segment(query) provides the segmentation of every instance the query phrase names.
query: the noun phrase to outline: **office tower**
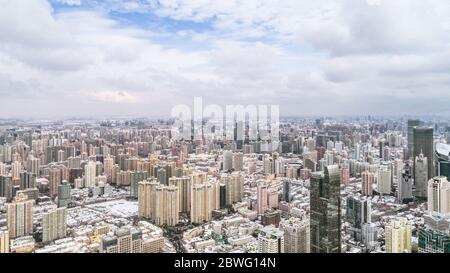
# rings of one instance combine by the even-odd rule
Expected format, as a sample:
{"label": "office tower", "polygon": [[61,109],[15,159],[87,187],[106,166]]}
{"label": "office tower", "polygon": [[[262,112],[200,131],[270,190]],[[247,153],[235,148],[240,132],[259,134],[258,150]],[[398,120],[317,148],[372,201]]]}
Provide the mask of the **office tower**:
{"label": "office tower", "polygon": [[325,167],[324,172],[318,172],[311,174],[310,191],[310,214],[311,220],[310,224],[311,232],[311,253],[339,253],[341,250],[341,221],[340,212],[341,208],[340,189],[340,180],[339,167],[336,165],[333,165]]}
{"label": "office tower", "polygon": [[38,175],[39,173],[40,163],[40,159],[35,157],[32,155],[30,155],[27,160],[27,168],[26,168],[28,172],[33,174]]}
{"label": "office tower", "polygon": [[155,216],[155,223],[160,226],[164,225],[171,226],[175,226],[179,221],[179,211],[180,213],[179,204],[179,197],[178,188],[174,186],[168,186],[160,185],[156,187],[156,198],[155,205],[156,203]]}
{"label": "office tower", "polygon": [[283,201],[290,202],[290,195],[291,181],[288,179],[283,179],[283,183],[282,198]]}
{"label": "office tower", "polygon": [[11,201],[13,198],[13,187],[14,189],[13,181],[11,176],[0,176],[0,197],[5,197],[7,202],[11,202]]}
{"label": "office tower", "polygon": [[155,220],[156,200],[156,188],[160,185],[154,177],[153,179],[139,182],[138,189],[138,216],[143,218]]}
{"label": "office tower", "polygon": [[259,215],[262,215],[268,208],[268,198],[267,200],[268,195],[267,193],[268,187],[265,181],[258,181],[257,188],[257,211]]}
{"label": "office tower", "polygon": [[344,167],[340,169],[340,175],[341,181],[345,187],[347,187],[349,186],[349,182],[350,178],[349,169],[346,167]]}
{"label": "office tower", "polygon": [[33,188],[36,188],[36,174],[25,171],[22,171],[20,174],[20,188],[21,190]]}
{"label": "office tower", "polygon": [[115,235],[111,236],[112,235],[107,235],[103,237],[101,243],[100,252],[105,253],[142,253],[142,232],[137,228],[132,228],[124,227],[116,231]]}
{"label": "office tower", "polygon": [[67,218],[66,208],[61,208],[55,209],[49,212],[44,213],[43,217],[42,230],[43,242],[46,243],[51,242],[57,239],[61,239],[66,237],[66,216]]}
{"label": "office tower", "polygon": [[243,193],[244,177],[241,173],[235,172],[231,173],[233,174],[223,174],[221,177],[221,183],[225,184],[226,190],[225,189],[226,197],[226,205],[232,205],[233,203],[240,202],[242,201]]}
{"label": "office tower", "polygon": [[57,166],[52,166],[49,170],[49,193],[50,197],[53,197],[57,195],[58,191],[58,187],[60,184],[62,180],[62,170]]}
{"label": "office tower", "polygon": [[190,210],[190,197],[191,188],[190,190],[191,182],[190,177],[186,176],[181,176],[183,177],[175,177],[169,178],[169,186],[174,186],[178,188],[179,198],[180,205],[179,205],[181,213],[182,212],[189,212]]}
{"label": "office tower", "polygon": [[361,232],[361,240],[364,245],[365,245],[366,249],[370,250],[374,249],[375,245],[377,241],[377,228],[375,224],[373,223],[366,223],[362,225]]}
{"label": "office tower", "polygon": [[378,171],[378,180],[377,178],[378,186],[378,192],[383,195],[387,195],[391,194],[392,186],[392,176],[391,169],[390,169],[386,166],[382,166]]}
{"label": "office tower", "polygon": [[409,202],[413,200],[413,183],[412,174],[410,170],[409,164],[407,164],[405,170],[403,170],[402,177],[398,182],[398,193],[397,197],[400,203],[402,203]]}
{"label": "office tower", "polygon": [[284,237],[284,233],[280,230],[269,226],[261,229],[259,234],[258,235],[258,253],[284,253],[285,246]]}
{"label": "office tower", "polygon": [[[433,156],[434,152],[433,141],[433,128],[413,128],[414,136],[414,146],[413,150],[414,158],[418,157],[421,154],[423,154],[423,157],[427,159],[427,175],[428,175],[424,184],[425,190],[426,192],[426,182],[434,176],[434,165]],[[426,198],[426,194],[422,197]],[[414,175],[415,180],[416,182],[416,178]]]}
{"label": "office tower", "polygon": [[96,163],[93,161],[89,161],[85,166],[85,181],[84,186],[88,188],[91,188],[95,186],[96,170]]}
{"label": "office tower", "polygon": [[71,201],[71,187],[69,183],[65,180],[63,180],[61,184],[58,187],[58,207],[67,207]]}
{"label": "office tower", "polygon": [[391,221],[391,223],[385,225],[385,237],[386,253],[411,253],[412,248],[411,245],[411,226],[407,223],[405,218],[399,218],[401,219]]}
{"label": "office tower", "polygon": [[407,125],[407,134],[408,152],[407,159],[411,158],[412,156],[414,159],[414,131],[413,133],[414,127],[422,126],[421,125],[421,121],[417,120],[408,120]]}
{"label": "office tower", "polygon": [[33,233],[33,200],[29,200],[27,196],[23,194],[18,194],[14,199],[13,203],[7,204],[7,222],[10,238],[14,238],[24,236]]}
{"label": "office tower", "polygon": [[346,200],[346,217],[349,222],[357,229],[361,229],[363,224],[370,223],[371,221],[371,201],[369,198],[349,195]]}
{"label": "office tower", "polygon": [[293,217],[287,220],[283,220],[280,224],[280,228],[284,233],[284,253],[310,253],[310,228],[309,219],[301,219]]}
{"label": "office tower", "polygon": [[419,229],[418,236],[418,253],[450,253],[450,235],[443,233],[430,229],[425,229],[421,228],[423,229]]}
{"label": "office tower", "polygon": [[425,154],[420,153],[419,156],[415,157],[414,170],[414,174],[415,192],[414,194],[416,197],[425,198],[427,197],[427,182],[429,181],[428,174],[428,159],[423,155]]}
{"label": "office tower", "polygon": [[372,196],[373,194],[372,185],[374,181],[375,175],[375,174],[368,171],[365,171],[361,173],[362,183],[362,187],[361,189],[362,195],[367,196]]}
{"label": "office tower", "polygon": [[223,151],[223,168],[221,168],[225,171],[230,171],[233,167],[233,155],[232,151],[228,150],[224,150],[226,151]]}
{"label": "office tower", "polygon": [[9,247],[10,242],[9,233],[7,230],[3,230],[5,231],[0,231],[0,254],[4,253],[8,253],[10,252]]}
{"label": "office tower", "polygon": [[439,177],[435,177],[429,180],[428,185],[428,211],[431,212],[438,212],[436,213],[446,214],[450,213],[450,186],[446,176],[441,176]]}
{"label": "office tower", "polygon": [[212,211],[219,208],[220,183],[205,183],[203,184],[196,184],[192,186],[191,191],[191,222],[197,224],[202,224],[211,220],[212,215]]}
{"label": "office tower", "polygon": [[448,144],[438,143],[436,144],[435,155],[435,159],[437,174],[437,176],[446,176],[450,181],[450,145]]}
{"label": "office tower", "polygon": [[243,153],[234,153],[233,156],[233,167],[234,171],[242,171],[243,169],[243,157],[244,159]]}

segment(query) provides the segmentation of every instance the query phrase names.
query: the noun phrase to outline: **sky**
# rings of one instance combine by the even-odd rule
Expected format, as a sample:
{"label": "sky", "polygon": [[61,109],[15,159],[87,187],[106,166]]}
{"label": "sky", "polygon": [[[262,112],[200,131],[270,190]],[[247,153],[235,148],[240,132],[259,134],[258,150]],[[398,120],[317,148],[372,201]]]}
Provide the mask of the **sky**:
{"label": "sky", "polygon": [[0,0],[0,118],[133,116],[140,117],[168,116],[173,107],[180,104],[192,105],[195,97],[203,97],[204,104],[233,105],[280,105],[280,115],[298,116],[321,115],[450,115],[450,2],[446,0],[315,0],[63,0]]}

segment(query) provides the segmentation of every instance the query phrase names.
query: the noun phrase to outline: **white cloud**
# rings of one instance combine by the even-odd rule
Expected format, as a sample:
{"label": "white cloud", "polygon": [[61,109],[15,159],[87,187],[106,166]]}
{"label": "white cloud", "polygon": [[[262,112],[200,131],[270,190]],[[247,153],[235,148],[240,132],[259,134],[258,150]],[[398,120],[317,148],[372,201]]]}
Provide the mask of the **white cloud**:
{"label": "white cloud", "polygon": [[[0,95],[8,97],[9,103],[0,109],[1,116],[37,115],[87,115],[100,113],[150,115],[168,115],[175,104],[192,102],[194,96],[203,96],[206,103],[226,104],[231,103],[280,103],[282,114],[356,114],[367,113],[386,114],[443,112],[443,103],[450,101],[449,87],[450,47],[448,43],[450,26],[450,3],[443,1],[385,1],[345,0],[330,1],[282,0],[231,0],[227,1],[197,0],[122,1],[118,0],[98,1],[63,1],[75,7],[55,13],[50,4],[43,0],[0,0]],[[172,30],[168,27],[125,26],[107,14],[111,10],[127,12],[154,13],[163,19],[186,20],[208,25],[209,28]],[[120,107],[120,103],[125,103],[133,107]],[[94,3],[102,6],[94,9]],[[437,101],[435,109],[431,101]]]}

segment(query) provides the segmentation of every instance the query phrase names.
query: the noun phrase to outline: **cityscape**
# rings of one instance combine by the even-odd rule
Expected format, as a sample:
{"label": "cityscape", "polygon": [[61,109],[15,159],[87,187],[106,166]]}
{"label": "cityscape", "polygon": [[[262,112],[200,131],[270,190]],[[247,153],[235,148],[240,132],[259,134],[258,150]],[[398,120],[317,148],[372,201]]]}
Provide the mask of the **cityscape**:
{"label": "cityscape", "polygon": [[[365,253],[408,254],[450,253],[450,116],[449,69],[450,4],[442,1],[385,1],[381,0],[323,1],[293,1],[77,0],[0,0],[0,256],[7,253],[124,253],[158,253],[185,254],[173,267],[205,268],[214,264],[209,260],[188,262],[189,254]],[[276,267],[276,260],[260,258],[239,267]],[[237,267],[234,261],[226,260],[227,267]]]}

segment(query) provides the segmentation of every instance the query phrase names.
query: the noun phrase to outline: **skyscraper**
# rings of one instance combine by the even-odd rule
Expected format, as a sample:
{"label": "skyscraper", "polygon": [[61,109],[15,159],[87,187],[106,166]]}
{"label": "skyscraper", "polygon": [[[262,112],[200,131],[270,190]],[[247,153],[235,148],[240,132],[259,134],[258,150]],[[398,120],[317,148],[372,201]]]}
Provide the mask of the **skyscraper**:
{"label": "skyscraper", "polygon": [[374,173],[372,173],[368,171],[365,171],[361,173],[362,185],[362,190],[361,188],[362,195],[367,196],[372,196],[373,194],[372,185],[375,177]]}
{"label": "skyscraper", "polygon": [[411,226],[407,223],[405,218],[399,218],[401,219],[390,221],[392,222],[385,226],[385,237],[386,253],[411,253],[412,249],[411,242]]}
{"label": "skyscraper", "polygon": [[138,187],[138,216],[149,219],[155,219],[156,201],[156,187],[160,185],[155,178],[139,182]]}
{"label": "skyscraper", "polygon": [[[414,137],[414,147],[413,154],[415,158],[421,154],[427,158],[427,173],[428,171],[427,181],[433,177],[434,177],[434,164],[433,159],[434,149],[433,144],[434,146],[433,139],[433,128],[427,128],[417,127],[413,129]],[[425,183],[425,191],[426,189],[426,181]],[[415,173],[414,176],[415,179]]]}
{"label": "skyscraper", "polygon": [[93,161],[89,161],[85,166],[85,181],[84,186],[88,188],[91,188],[95,186],[96,170],[96,163]]}
{"label": "skyscraper", "polygon": [[4,231],[0,231],[0,254],[5,253],[9,253],[9,242],[10,244],[9,232],[6,230],[2,230]]}
{"label": "skyscraper", "polygon": [[1,176],[0,177],[0,197],[5,197],[7,202],[11,202],[11,201],[13,198],[13,187],[14,187],[12,178],[11,176],[7,176],[3,175]]}
{"label": "skyscraper", "polygon": [[228,171],[232,169],[233,167],[233,155],[232,151],[226,150],[224,151],[223,152],[223,169],[224,171]]}
{"label": "skyscraper", "polygon": [[418,253],[450,253],[450,236],[447,234],[432,230],[433,229],[420,229],[418,233],[419,233],[418,238]]}
{"label": "skyscraper", "polygon": [[259,234],[258,237],[258,253],[284,253],[285,247],[284,236],[284,232],[278,229],[269,226],[262,229],[261,229]]}
{"label": "skyscraper", "polygon": [[439,213],[444,214],[450,213],[450,186],[446,176],[441,176],[439,177],[435,177],[429,180],[428,185],[428,212],[435,212]]}
{"label": "skyscraper", "polygon": [[65,180],[63,180],[61,184],[58,187],[58,207],[67,207],[71,200],[71,187],[69,183]]}
{"label": "skyscraper", "polygon": [[361,229],[363,224],[370,223],[371,221],[371,200],[365,197],[355,196],[351,195],[346,198],[346,217],[349,222],[353,224],[356,229]]}
{"label": "skyscraper", "polygon": [[191,223],[201,224],[206,221],[210,221],[212,216],[212,211],[219,208],[220,204],[220,184],[217,182],[209,182],[202,184],[196,184],[192,186],[191,191],[191,210],[190,208],[191,216]]}
{"label": "skyscraper", "polygon": [[318,172],[311,174],[311,183],[310,187],[311,191],[310,202],[310,210],[311,220],[310,224],[311,232],[311,253],[339,253],[341,250],[341,221],[340,212],[341,208],[340,187],[340,179],[339,166],[335,165],[325,166],[324,172]]}
{"label": "skyscraper", "polygon": [[417,120],[408,120],[407,125],[407,136],[408,150],[407,159],[414,157],[414,131],[413,133],[414,127],[417,127],[421,125],[421,121]]}
{"label": "skyscraper", "polygon": [[221,183],[225,184],[226,191],[225,189],[226,197],[226,205],[232,205],[233,203],[240,202],[242,201],[243,193],[244,180],[244,176],[240,173],[239,172],[235,172],[231,174],[223,174],[221,178]]}
{"label": "skyscraper", "polygon": [[7,221],[9,234],[10,238],[14,238],[27,235],[32,233],[33,229],[33,200],[28,200],[28,197],[24,194],[21,193],[16,196],[13,203],[7,204]]}
{"label": "skyscraper", "polygon": [[415,157],[414,166],[414,174],[415,192],[414,194],[416,197],[425,198],[427,197],[427,182],[429,181],[428,176],[428,159],[421,153],[420,152],[419,156]]}
{"label": "skyscraper", "polygon": [[160,185],[156,187],[156,198],[155,203],[156,207],[155,212],[155,221],[157,225],[161,225],[174,226],[178,224],[179,218],[179,211],[180,213],[179,204],[179,197],[178,188],[175,186],[168,186]]}
{"label": "skyscraper", "polygon": [[378,192],[383,195],[387,195],[391,194],[392,188],[392,172],[390,168],[386,166],[382,166],[378,171],[378,180],[377,178],[378,186]]}
{"label": "skyscraper", "polygon": [[450,144],[438,143],[436,143],[435,155],[436,165],[436,171],[437,171],[436,175],[441,176],[446,176],[450,181]]}
{"label": "skyscraper", "polygon": [[66,208],[58,208],[46,213],[43,215],[42,234],[43,242],[46,243],[53,241],[57,239],[66,238],[66,219],[67,215],[66,212]]}
{"label": "skyscraper", "polygon": [[259,215],[262,215],[268,208],[268,196],[267,191],[268,187],[265,181],[258,181],[257,188],[257,211]]}
{"label": "skyscraper", "polygon": [[284,253],[310,253],[310,223],[309,219],[300,219],[294,217],[287,220],[280,221],[280,228],[284,233]]}
{"label": "skyscraper", "polygon": [[191,188],[190,190],[191,182],[190,177],[186,176],[181,176],[183,177],[175,177],[169,178],[169,184],[170,186],[174,186],[178,188],[180,207],[180,211],[183,212],[189,212],[190,210],[190,197]]}

